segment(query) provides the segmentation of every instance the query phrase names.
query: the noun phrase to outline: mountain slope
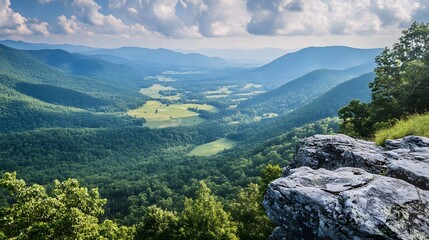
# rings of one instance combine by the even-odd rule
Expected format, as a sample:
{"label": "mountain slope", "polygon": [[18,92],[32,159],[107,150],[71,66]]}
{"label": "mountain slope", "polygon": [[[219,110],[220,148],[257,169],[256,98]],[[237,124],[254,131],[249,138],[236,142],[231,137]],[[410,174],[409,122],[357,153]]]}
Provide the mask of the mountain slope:
{"label": "mountain slope", "polygon": [[60,49],[73,53],[81,53],[91,51],[97,49],[95,48],[80,45],[62,44],[57,44],[59,45],[53,44],[35,43],[31,43],[20,41],[6,40],[2,40],[0,43],[9,47],[22,50],[33,50],[54,49]]}
{"label": "mountain slope", "polygon": [[338,110],[348,104],[351,100],[356,99],[360,100],[364,102],[369,102],[371,97],[371,92],[368,85],[375,79],[375,73],[368,73],[345,82],[332,89],[321,96],[315,99],[311,102],[292,112],[280,118],[277,122],[278,124],[275,128],[285,129],[291,123],[300,125],[329,117],[337,116]]}
{"label": "mountain slope", "polygon": [[115,84],[120,84],[124,87],[131,86],[135,87],[136,83],[140,82],[144,75],[148,74],[150,70],[142,67],[138,68],[131,67],[127,64],[117,64],[88,56],[74,53],[74,54],[61,50],[36,50],[32,51],[24,51],[29,55],[44,63],[61,69],[70,74],[95,78]]}
{"label": "mountain slope", "polygon": [[256,96],[239,104],[238,109],[252,109],[259,113],[272,113],[281,114],[292,110],[312,100],[338,85],[350,79],[372,71],[375,67],[375,63],[368,63],[345,70],[316,70],[283,85],[278,88]]}
{"label": "mountain slope", "polygon": [[373,81],[375,77],[375,73],[368,73],[340,84],[309,103],[287,114],[282,115],[276,118],[269,119],[247,126],[239,131],[240,132],[229,137],[235,140],[245,141],[251,145],[256,142],[260,142],[277,136],[282,133],[285,133],[291,130],[292,128],[301,126],[305,124],[315,122],[325,118],[338,116],[337,115],[338,110],[348,104],[353,99],[357,99],[367,103],[370,100],[371,94],[368,84]]}
{"label": "mountain slope", "polygon": [[141,125],[142,121],[117,114],[99,113],[125,110],[143,104],[145,99],[138,93],[118,86],[112,86],[105,82],[96,79],[71,75],[57,68],[45,64],[30,56],[27,52],[0,45],[0,132],[17,131],[27,130],[44,127],[97,127],[118,126]]}
{"label": "mountain slope", "polygon": [[184,54],[166,49],[155,49],[132,47],[121,47],[123,48],[111,49],[100,49],[87,52],[87,54],[92,55],[105,55],[103,54],[111,55],[123,58],[134,61],[139,61],[155,63],[159,64],[175,66],[198,67],[218,67],[227,66],[228,62],[223,59],[216,57],[208,57],[201,54],[193,53]]}
{"label": "mountain slope", "polygon": [[296,52],[287,54],[259,68],[248,74],[249,77],[257,82],[264,83],[268,85],[278,86],[310,72],[318,69],[341,70],[346,69],[373,61],[376,56],[381,53],[382,49],[361,49],[339,46],[333,46],[329,47],[315,47],[305,48]]}

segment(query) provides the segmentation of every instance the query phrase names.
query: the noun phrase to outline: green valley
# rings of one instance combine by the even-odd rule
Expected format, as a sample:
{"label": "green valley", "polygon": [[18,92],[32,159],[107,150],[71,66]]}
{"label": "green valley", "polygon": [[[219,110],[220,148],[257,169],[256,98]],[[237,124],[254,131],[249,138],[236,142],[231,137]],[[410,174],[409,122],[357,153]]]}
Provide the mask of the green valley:
{"label": "green valley", "polygon": [[[274,228],[261,204],[268,184],[281,176],[284,168],[292,166],[300,139],[318,134],[328,135],[342,133],[365,140],[376,140],[380,146],[386,139],[414,134],[427,135],[429,100],[429,23],[414,23],[392,48],[363,49],[344,46],[311,47],[283,50],[287,53],[259,66],[254,66],[255,58],[244,65],[218,57],[161,48],[128,47],[108,48],[58,44],[40,44],[7,40],[0,42],[0,239],[61,239],[240,240],[261,240],[269,237]],[[183,34],[189,34],[198,40],[226,35],[224,41],[230,41],[228,33],[234,26],[224,25],[220,18],[210,25],[211,32],[202,32],[192,18],[193,14],[201,14],[208,22],[213,15],[203,15],[213,6],[197,5],[192,1],[179,1],[174,7],[158,6],[156,13],[143,12],[139,5],[125,1],[106,1],[102,7],[92,0],[87,2],[76,1],[72,4],[53,1],[27,3],[37,9],[45,7],[72,7],[73,16],[57,17],[59,24],[46,26],[47,31],[63,26],[68,27],[46,36],[41,33],[40,38],[66,31],[71,35],[103,28],[103,36],[115,32],[113,39],[125,38],[151,45],[150,38],[168,34],[172,35],[155,43],[159,44],[172,40],[180,42]],[[151,25],[129,24],[141,15],[141,21],[165,21],[168,14],[182,14],[190,17],[179,27],[174,24],[177,16],[166,21],[163,29],[154,31]],[[104,13],[123,7],[128,6],[123,13],[132,16],[124,22]],[[26,18],[27,31],[43,30],[44,25],[34,18]],[[247,11],[262,8],[265,15],[273,5],[247,2]],[[247,30],[262,34],[266,24],[256,27],[254,21],[248,23]],[[229,56],[252,51],[223,49],[220,53]],[[306,6],[284,5],[285,12],[300,10]],[[319,191],[327,196],[339,197],[336,192]],[[257,53],[277,52],[281,50],[261,49]],[[115,33],[124,28],[130,32],[125,35]],[[149,33],[148,37],[137,38],[140,32]],[[271,29],[277,34],[283,33],[281,29]],[[5,33],[0,20],[0,35]],[[207,52],[216,52],[216,49],[200,49]],[[240,60],[246,56],[231,56]]]}

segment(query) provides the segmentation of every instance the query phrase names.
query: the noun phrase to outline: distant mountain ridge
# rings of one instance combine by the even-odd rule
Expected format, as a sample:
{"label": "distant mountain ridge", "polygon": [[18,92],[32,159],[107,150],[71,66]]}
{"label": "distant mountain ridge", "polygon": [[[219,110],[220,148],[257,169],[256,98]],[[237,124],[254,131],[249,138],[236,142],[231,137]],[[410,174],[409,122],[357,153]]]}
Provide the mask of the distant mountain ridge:
{"label": "distant mountain ridge", "polygon": [[122,47],[115,49],[99,49],[88,52],[85,54],[92,55],[97,55],[104,54],[111,55],[123,58],[134,61],[144,60],[144,61],[156,63],[176,66],[178,65],[192,67],[218,67],[225,66],[229,63],[227,61],[221,58],[217,57],[208,57],[204,55],[196,53],[188,53],[186,54],[169,50],[164,48],[154,49],[134,47]]}
{"label": "distant mountain ridge", "polygon": [[72,53],[81,53],[94,50],[97,48],[95,48],[90,47],[81,45],[61,44],[54,44],[34,43],[30,43],[21,41],[7,40],[0,40],[0,43],[9,47],[21,50],[34,50],[55,49],[59,49]]}
{"label": "distant mountain ridge", "polygon": [[276,87],[288,82],[312,71],[320,69],[335,70],[343,70],[371,62],[374,62],[375,57],[381,53],[382,49],[361,49],[342,46],[330,46],[328,47],[313,47],[305,48],[293,53],[289,53],[267,64],[248,73],[244,78],[249,78],[256,82]]}
{"label": "distant mountain ridge", "polygon": [[10,47],[22,50],[33,50],[60,49],[68,52],[89,55],[97,55],[100,60],[103,56],[110,60],[114,60],[118,61],[120,58],[128,60],[138,64],[140,62],[144,64],[151,63],[174,66],[193,67],[219,67],[228,66],[228,62],[222,58],[216,57],[208,57],[204,55],[196,53],[190,53],[186,54],[162,48],[156,49],[133,47],[124,47],[113,49],[94,48],[90,47],[65,44],[56,45],[52,44],[39,44],[8,40],[2,40],[0,43]]}
{"label": "distant mountain ridge", "polygon": [[196,52],[207,56],[216,57],[220,57],[238,65],[244,66],[259,67],[268,63],[282,56],[287,53],[294,51],[278,48],[265,48],[246,50],[248,49],[223,49],[205,48],[207,49],[183,50],[177,50],[184,53]]}

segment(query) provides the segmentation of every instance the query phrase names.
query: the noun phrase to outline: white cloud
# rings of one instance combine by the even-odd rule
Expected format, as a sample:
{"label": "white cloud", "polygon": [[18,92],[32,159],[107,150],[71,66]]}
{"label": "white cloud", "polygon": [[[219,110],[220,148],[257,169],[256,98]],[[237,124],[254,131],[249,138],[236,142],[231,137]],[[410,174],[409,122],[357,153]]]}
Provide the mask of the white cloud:
{"label": "white cloud", "polygon": [[39,24],[39,21],[35,19],[33,23],[29,23],[27,24],[29,29],[35,34],[48,35],[49,33],[48,26],[49,26],[47,22],[40,22]]}
{"label": "white cloud", "polygon": [[59,16],[58,15],[57,22],[60,28],[60,32],[62,33],[69,34],[76,34],[77,32],[81,32],[81,28],[78,25],[78,21],[77,21],[75,16],[73,16],[69,19],[67,19],[67,17],[63,15]]}
{"label": "white cloud", "polygon": [[76,14],[69,17],[62,15],[57,18],[56,34],[77,34],[89,36],[101,35],[108,36],[115,38],[128,38],[133,35],[142,36],[148,36],[152,34],[138,23],[126,24],[120,19],[111,14],[105,15],[100,12],[102,7],[94,0],[74,0],[71,6]]}
{"label": "white cloud", "polygon": [[20,35],[43,34],[49,34],[48,29],[48,23],[44,22],[40,22],[36,19],[28,19],[23,16],[19,13],[10,8],[11,3],[10,0],[0,0],[0,35]]}
{"label": "white cloud", "polygon": [[[12,10],[10,0],[0,0],[0,35],[45,35],[51,33],[72,35],[77,34],[88,36],[104,35],[115,38],[148,37],[186,39],[229,37],[240,37],[252,35],[287,36],[363,35],[372,35],[382,33],[391,33],[407,27],[414,21],[429,21],[429,0],[108,0],[61,0],[62,6],[68,7],[67,12],[62,12],[58,10],[56,22],[48,23],[22,16],[19,12]],[[51,3],[55,0],[36,0],[41,4]],[[52,11],[48,6],[44,6],[47,10]],[[106,5],[106,9],[101,8]]]}
{"label": "white cloud", "polygon": [[312,35],[335,34],[371,34],[383,32],[387,32],[400,27],[405,27],[411,22],[425,0],[275,0],[271,1],[255,0],[247,0],[247,8],[251,15],[251,20],[247,26],[247,30],[251,33],[265,35]]}
{"label": "white cloud", "polygon": [[74,0],[73,4],[71,5],[75,8],[76,14],[76,15],[79,19],[85,23],[93,25],[100,26],[104,24],[105,20],[105,16],[98,11],[101,9],[101,6],[97,4],[94,0]]}
{"label": "white cloud", "polygon": [[128,21],[135,22],[145,26],[149,30],[163,35],[168,37],[179,38],[221,37],[226,36],[243,35],[247,34],[245,27],[249,19],[249,15],[246,9],[246,4],[245,0],[109,0],[109,8]]}

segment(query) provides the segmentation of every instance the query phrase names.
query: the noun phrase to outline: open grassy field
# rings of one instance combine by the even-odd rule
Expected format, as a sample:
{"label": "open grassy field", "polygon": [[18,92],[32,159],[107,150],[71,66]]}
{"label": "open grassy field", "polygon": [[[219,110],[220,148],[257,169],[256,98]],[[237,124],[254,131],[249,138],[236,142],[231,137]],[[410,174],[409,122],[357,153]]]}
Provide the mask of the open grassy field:
{"label": "open grassy field", "polygon": [[187,154],[190,156],[209,156],[214,155],[224,150],[230,149],[234,147],[238,142],[227,138],[222,138],[215,141],[205,144],[197,146],[190,152]]}
{"label": "open grassy field", "polygon": [[169,91],[176,90],[175,88],[167,86],[164,86],[160,84],[155,84],[148,88],[142,88],[140,91],[142,94],[150,97],[156,99],[166,99],[174,101],[175,100],[179,100],[180,98],[180,94],[178,94],[171,96],[164,96],[160,94],[159,95],[159,91]]}
{"label": "open grassy field", "polygon": [[204,104],[175,104],[165,105],[158,101],[148,101],[145,105],[137,109],[130,110],[127,114],[136,117],[144,118],[146,121],[145,126],[153,128],[173,127],[178,126],[187,126],[196,125],[203,122],[205,119],[200,118],[198,113],[188,110],[188,108],[200,108],[198,109],[214,112],[219,111],[215,107],[210,105]]}

